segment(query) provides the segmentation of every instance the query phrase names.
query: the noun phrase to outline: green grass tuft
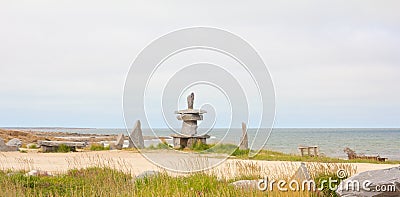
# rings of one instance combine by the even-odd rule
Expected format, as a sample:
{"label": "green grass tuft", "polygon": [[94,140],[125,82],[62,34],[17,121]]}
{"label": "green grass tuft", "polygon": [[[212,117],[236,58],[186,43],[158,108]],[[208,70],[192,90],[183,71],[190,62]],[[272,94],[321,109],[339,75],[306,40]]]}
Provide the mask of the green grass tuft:
{"label": "green grass tuft", "polygon": [[162,149],[168,149],[173,147],[171,146],[166,142],[161,142],[163,143],[158,143],[155,147],[152,143],[147,149],[153,150]]}
{"label": "green grass tuft", "polygon": [[203,151],[211,148],[212,146],[213,145],[206,144],[199,141],[196,141],[193,145],[191,149],[191,150],[198,151]]}
{"label": "green grass tuft", "polygon": [[38,148],[36,144],[32,144],[26,148],[33,149],[38,149]]}
{"label": "green grass tuft", "polygon": [[104,146],[101,144],[91,144],[90,146],[90,150],[93,151],[97,151],[110,150],[110,146]]}
{"label": "green grass tuft", "polygon": [[59,146],[58,147],[56,152],[65,153],[71,152],[71,148],[68,146],[64,144],[62,144]]}

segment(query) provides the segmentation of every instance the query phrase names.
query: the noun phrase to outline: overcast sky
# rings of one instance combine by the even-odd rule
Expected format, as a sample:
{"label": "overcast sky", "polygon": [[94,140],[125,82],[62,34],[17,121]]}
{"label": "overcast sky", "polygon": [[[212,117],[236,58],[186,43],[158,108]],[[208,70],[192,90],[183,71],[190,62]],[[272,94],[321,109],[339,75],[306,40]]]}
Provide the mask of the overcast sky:
{"label": "overcast sky", "polygon": [[96,127],[124,127],[122,103],[123,88],[126,75],[133,60],[142,49],[153,40],[169,32],[186,27],[201,26],[217,27],[231,32],[248,41],[259,53],[266,63],[274,81],[276,93],[276,127],[400,127],[400,1],[300,1],[282,1],[250,3],[227,1],[149,1],[136,2],[130,1],[36,1],[2,0],[0,4],[0,127],[27,126]]}

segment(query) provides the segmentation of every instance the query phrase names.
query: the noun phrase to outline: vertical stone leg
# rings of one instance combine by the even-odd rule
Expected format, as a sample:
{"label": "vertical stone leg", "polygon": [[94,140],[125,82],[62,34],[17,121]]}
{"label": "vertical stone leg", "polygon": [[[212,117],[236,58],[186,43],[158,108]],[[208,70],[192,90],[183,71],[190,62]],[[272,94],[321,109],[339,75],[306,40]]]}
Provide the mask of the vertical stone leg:
{"label": "vertical stone leg", "polygon": [[318,147],[314,147],[314,156],[317,157],[318,157]]}
{"label": "vertical stone leg", "polygon": [[177,149],[181,148],[180,139],[181,138],[178,138],[174,137],[173,140],[173,144],[175,149]]}
{"label": "vertical stone leg", "polygon": [[181,148],[189,147],[188,146],[188,138],[181,138],[180,144]]}
{"label": "vertical stone leg", "polygon": [[307,147],[307,153],[309,157],[310,155],[310,147]]}
{"label": "vertical stone leg", "polygon": [[298,148],[300,149],[301,156],[303,157],[304,156],[303,149],[302,148]]}

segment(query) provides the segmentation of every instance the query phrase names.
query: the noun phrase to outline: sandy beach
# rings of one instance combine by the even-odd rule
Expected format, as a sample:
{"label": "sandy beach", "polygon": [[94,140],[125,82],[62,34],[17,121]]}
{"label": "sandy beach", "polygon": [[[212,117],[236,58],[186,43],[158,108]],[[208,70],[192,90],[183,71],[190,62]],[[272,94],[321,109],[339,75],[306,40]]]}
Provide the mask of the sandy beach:
{"label": "sandy beach", "polygon": [[[65,173],[67,170],[77,168],[83,168],[91,166],[107,166],[121,170],[135,175],[148,170],[163,170],[152,163],[145,158],[139,153],[131,151],[111,150],[113,151],[70,152],[72,153],[42,153],[30,152],[26,153],[12,152],[4,152],[0,153],[0,168],[4,170],[12,169],[13,170],[42,170],[47,171],[53,174]],[[221,173],[225,176],[234,176],[237,169],[236,167],[255,166],[263,172],[261,174],[271,176],[281,176],[287,173],[292,174],[300,166],[300,162],[280,161],[241,160],[237,159],[227,159],[225,162],[210,171],[219,175]],[[372,170],[383,169],[398,166],[394,164],[382,164],[360,163],[350,163],[357,169],[357,173]],[[166,157],[174,159],[179,159],[178,156],[170,153],[166,154],[162,152],[154,152],[161,157]],[[208,158],[213,160],[213,155]]]}

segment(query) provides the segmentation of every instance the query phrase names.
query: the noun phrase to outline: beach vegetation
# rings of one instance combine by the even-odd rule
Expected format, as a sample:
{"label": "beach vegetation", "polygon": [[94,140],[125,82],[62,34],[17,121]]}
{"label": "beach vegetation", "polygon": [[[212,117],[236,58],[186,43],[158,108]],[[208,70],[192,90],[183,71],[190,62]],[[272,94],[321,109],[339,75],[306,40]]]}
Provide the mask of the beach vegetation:
{"label": "beach vegetation", "polygon": [[38,149],[38,146],[36,144],[32,144],[27,147],[29,149]]}
{"label": "beach vegetation", "polygon": [[105,146],[102,144],[95,143],[90,145],[90,150],[93,151],[97,151],[110,150],[110,146]]}
{"label": "beach vegetation", "polygon": [[165,149],[172,148],[168,143],[164,141],[165,142],[159,143],[157,144],[157,148],[155,149]]}
{"label": "beach vegetation", "polygon": [[164,141],[164,142],[159,143],[156,145],[151,144],[149,147],[146,148],[152,150],[163,149],[167,149],[172,148],[172,146],[168,144],[168,143]]}
{"label": "beach vegetation", "polygon": [[147,147],[147,148],[151,150],[155,150],[157,148],[152,144]]}
{"label": "beach vegetation", "polygon": [[196,151],[204,153],[218,153],[227,154],[234,157],[238,159],[265,160],[270,161],[286,161],[309,162],[337,163],[370,163],[383,164],[381,163],[390,164],[400,164],[400,161],[392,160],[384,161],[380,161],[369,159],[354,159],[350,160],[339,158],[328,157],[322,155],[317,157],[311,156],[303,156],[296,154],[292,154],[271,150],[262,150],[258,152],[255,156],[249,158],[250,149],[244,150],[240,150],[238,146],[233,144],[221,144],[223,143],[215,144],[211,144],[195,143],[192,149],[181,149],[188,151]]}
{"label": "beach vegetation", "polygon": [[316,157],[312,156],[303,156],[296,154],[292,154],[271,150],[262,150],[257,154],[253,157],[249,157],[249,152],[252,150],[240,150],[237,145],[231,144],[220,144],[212,145],[212,144],[208,146],[211,147],[203,152],[208,153],[220,153],[229,154],[234,157],[238,159],[264,160],[271,161],[287,161],[308,162],[312,162],[335,163],[370,163],[383,164],[381,163],[390,164],[400,164],[400,161],[392,160],[384,161],[379,161],[371,159],[355,159],[349,160],[340,158],[336,158],[324,156],[320,156]]}
{"label": "beach vegetation", "polygon": [[60,144],[57,148],[56,152],[63,153],[67,153],[72,151],[70,147],[64,144]]}
{"label": "beach vegetation", "polygon": [[191,149],[191,150],[196,151],[203,151],[211,148],[212,146],[213,145],[203,143],[200,141],[195,141]]}
{"label": "beach vegetation", "polygon": [[[133,174],[105,166],[101,165],[86,168],[72,169],[64,173],[51,176],[45,175],[33,176],[29,176],[23,171],[0,171],[0,192],[6,196],[264,196],[268,194],[268,196],[334,196],[334,192],[328,188],[318,193],[315,191],[287,191],[271,190],[263,191],[256,188],[237,188],[230,184],[238,180],[256,180],[262,178],[267,169],[262,168],[254,163],[251,163],[238,160],[232,163],[230,167],[236,169],[233,177],[226,171],[221,172],[211,171],[197,172],[179,176],[168,174],[165,170],[156,175],[138,178]],[[323,180],[335,175],[336,169],[344,169],[351,174],[355,172],[354,168],[349,164],[330,164],[310,163],[306,164],[311,176],[317,184],[321,184]],[[297,167],[288,165],[290,166],[282,166],[280,178],[284,180],[289,180]]]}

